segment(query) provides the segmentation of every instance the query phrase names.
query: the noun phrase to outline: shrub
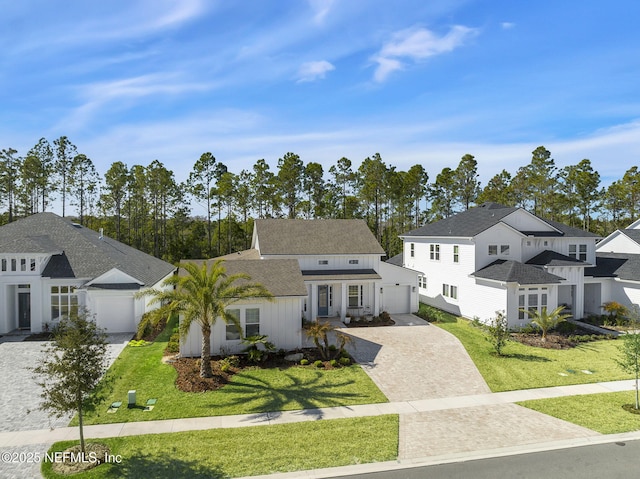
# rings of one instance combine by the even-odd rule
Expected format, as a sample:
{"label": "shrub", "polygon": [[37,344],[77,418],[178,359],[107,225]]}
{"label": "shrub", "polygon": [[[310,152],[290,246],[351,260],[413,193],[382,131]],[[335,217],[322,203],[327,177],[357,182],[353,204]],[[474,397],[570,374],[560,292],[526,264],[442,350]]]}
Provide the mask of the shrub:
{"label": "shrub", "polygon": [[496,311],[496,317],[491,319],[490,322],[486,327],[488,335],[487,339],[491,344],[498,355],[502,357],[502,351],[509,338],[508,321],[504,313],[500,311]]}
{"label": "shrub", "polygon": [[555,328],[556,331],[560,333],[567,334],[575,333],[578,328],[575,324],[568,322],[565,321],[558,324]]}
{"label": "shrub", "polygon": [[140,339],[142,340],[131,340],[128,345],[132,347],[138,347],[145,346],[151,343],[148,343],[150,342]]}
{"label": "shrub", "polygon": [[180,337],[179,333],[175,333],[173,334],[172,334],[168,342],[166,350],[169,353],[178,353],[180,349]]}
{"label": "shrub", "polygon": [[348,357],[342,357],[339,359],[339,363],[344,366],[349,366],[351,363],[351,359]]}
{"label": "shrub", "polygon": [[602,306],[603,310],[609,314],[609,321],[612,325],[615,321],[616,326],[622,326],[626,324],[629,311],[625,306],[619,303],[614,301],[609,302],[605,302]]}
{"label": "shrub", "polygon": [[303,359],[300,361],[300,365],[305,366],[309,364],[309,360],[307,359]]}
{"label": "shrub", "polygon": [[332,359],[331,361],[330,359],[330,366],[335,368],[336,367],[338,366],[338,361],[336,359]]}
{"label": "shrub", "polygon": [[379,316],[379,319],[383,322],[387,322],[391,321],[391,317],[389,313],[386,311],[382,311]]}
{"label": "shrub", "polygon": [[319,360],[317,360],[314,362],[314,366],[317,368],[323,368],[324,366],[324,365],[323,361]]}
{"label": "shrub", "polygon": [[275,351],[275,345],[271,342],[267,340],[268,335],[253,335],[242,339],[241,342],[247,345],[245,351],[248,356],[248,361],[257,363],[267,359],[269,352]]}
{"label": "shrub", "polygon": [[233,355],[232,356],[228,356],[220,360],[219,361],[220,369],[224,372],[228,372],[232,367],[235,368],[239,366],[239,359],[237,356]]}

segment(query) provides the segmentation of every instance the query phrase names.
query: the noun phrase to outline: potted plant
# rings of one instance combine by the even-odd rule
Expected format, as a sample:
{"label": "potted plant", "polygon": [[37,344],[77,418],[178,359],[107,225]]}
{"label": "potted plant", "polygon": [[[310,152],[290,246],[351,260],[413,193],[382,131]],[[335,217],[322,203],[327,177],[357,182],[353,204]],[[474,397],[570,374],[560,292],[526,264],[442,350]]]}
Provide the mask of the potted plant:
{"label": "potted plant", "polygon": [[351,320],[351,316],[347,315],[346,314],[344,321],[343,321],[345,325],[346,325],[350,324]]}

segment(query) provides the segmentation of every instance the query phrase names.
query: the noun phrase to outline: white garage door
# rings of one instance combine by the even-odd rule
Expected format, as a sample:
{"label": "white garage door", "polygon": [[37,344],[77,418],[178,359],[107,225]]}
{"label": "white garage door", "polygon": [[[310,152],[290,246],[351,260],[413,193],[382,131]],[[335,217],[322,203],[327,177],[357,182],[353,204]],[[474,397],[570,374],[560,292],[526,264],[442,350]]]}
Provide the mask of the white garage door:
{"label": "white garage door", "polygon": [[390,313],[410,313],[410,286],[402,285],[398,286],[394,285],[389,285],[383,287],[383,309]]}
{"label": "white garage door", "polygon": [[125,332],[134,332],[136,329],[134,311],[134,300],[131,295],[126,296],[106,296],[95,299],[95,308],[96,320],[99,327],[104,328],[110,333]]}

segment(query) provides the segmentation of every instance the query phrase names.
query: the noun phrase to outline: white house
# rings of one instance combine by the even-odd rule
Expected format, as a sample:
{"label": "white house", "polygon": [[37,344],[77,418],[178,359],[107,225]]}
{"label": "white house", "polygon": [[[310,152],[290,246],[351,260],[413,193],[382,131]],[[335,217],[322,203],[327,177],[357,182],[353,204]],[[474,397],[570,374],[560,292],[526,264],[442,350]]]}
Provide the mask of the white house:
{"label": "white house", "polygon": [[0,335],[18,329],[39,332],[54,325],[60,318],[79,306],[84,306],[95,315],[97,324],[110,332],[134,332],[143,313],[152,307],[146,299],[136,299],[133,294],[146,288],[159,287],[164,278],[174,273],[176,268],[172,265],[52,213],[40,213],[0,227]]}
{"label": "white house", "polygon": [[[417,272],[380,261],[385,253],[363,220],[320,220],[260,219],[255,221],[251,249],[222,257],[229,272],[246,272],[255,281],[262,283],[274,296],[274,301],[259,299],[243,302],[240,308],[235,304],[229,307],[238,315],[245,334],[267,334],[278,348],[291,349],[300,347],[302,339],[301,319],[314,320],[318,318],[377,315],[382,311],[393,313],[408,313],[418,310]],[[220,322],[212,333],[212,354],[218,354],[222,351],[236,352],[240,347],[239,337],[235,329]],[[194,328],[181,345],[181,354],[187,356],[200,355],[200,333]]]}
{"label": "white house", "polygon": [[615,301],[627,306],[638,306],[640,302],[640,219],[625,229],[616,231],[598,243],[596,250],[597,267],[589,270],[594,282],[601,284],[600,289],[603,301]]}
{"label": "white house", "polygon": [[510,327],[522,326],[528,322],[527,314],[520,310],[548,308],[564,305],[578,319],[591,312],[598,313],[602,302],[601,280],[591,275],[591,268],[596,266],[596,243],[599,238],[592,233],[555,222],[544,220],[521,208],[507,207],[493,203],[486,203],[477,207],[408,232],[401,236],[403,243],[403,266],[419,271],[419,290],[421,301],[461,316],[487,321],[499,311],[506,313]]}

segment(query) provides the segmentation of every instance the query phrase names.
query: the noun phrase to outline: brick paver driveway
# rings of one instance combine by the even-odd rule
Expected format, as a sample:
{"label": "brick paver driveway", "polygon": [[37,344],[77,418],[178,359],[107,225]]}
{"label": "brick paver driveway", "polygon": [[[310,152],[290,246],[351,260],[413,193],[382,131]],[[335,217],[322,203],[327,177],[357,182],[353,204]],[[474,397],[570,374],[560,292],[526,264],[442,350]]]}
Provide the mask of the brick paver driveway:
{"label": "brick paver driveway", "polygon": [[[488,387],[461,343],[451,334],[412,315],[393,315],[396,326],[388,327],[342,329],[356,340],[350,352],[390,401],[407,401],[440,398],[446,403],[446,398],[491,393]],[[595,432],[513,404],[496,404],[455,409],[400,414],[399,458],[404,459],[478,451],[598,435]]]}

